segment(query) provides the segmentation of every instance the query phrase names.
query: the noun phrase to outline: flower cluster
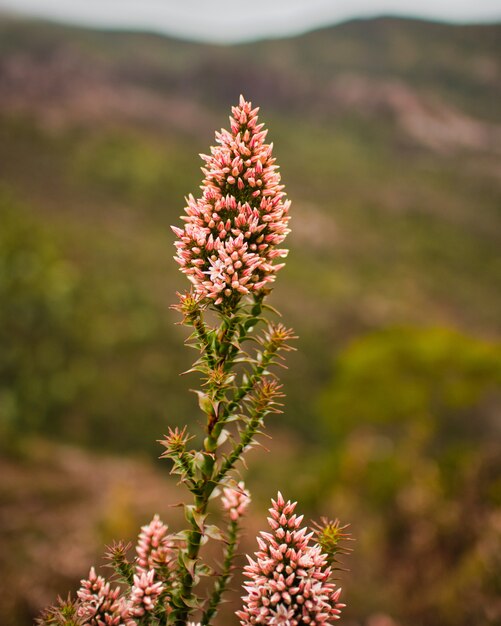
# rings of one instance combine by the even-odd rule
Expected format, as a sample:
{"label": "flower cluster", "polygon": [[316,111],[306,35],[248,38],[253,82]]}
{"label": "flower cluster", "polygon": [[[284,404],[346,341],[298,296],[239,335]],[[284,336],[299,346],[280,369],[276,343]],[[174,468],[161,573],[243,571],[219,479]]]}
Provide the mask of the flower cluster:
{"label": "flower cluster", "polygon": [[279,248],[289,231],[287,227],[290,202],[286,200],[278,169],[272,156],[272,144],[265,144],[266,131],[258,121],[258,108],[252,109],[252,105],[241,96],[238,106],[232,108],[231,132],[223,129],[215,135],[218,146],[211,148],[211,155],[201,155],[207,165],[202,170],[205,176],[202,187],[202,197],[197,199],[190,195],[187,202],[184,228],[172,227],[178,239],[175,244],[177,251],[176,260],[192,283],[199,298],[210,298],[216,305],[236,303],[243,295],[260,293],[266,285],[274,280],[275,274],[283,265],[274,261],[287,255],[287,251]]}
{"label": "flower cluster", "polygon": [[137,555],[137,561],[136,570],[141,574],[162,566],[163,565],[168,566],[174,557],[175,559],[174,544],[168,532],[168,528],[160,519],[158,515],[155,515],[151,522],[141,528],[136,549]]}
{"label": "flower cluster", "polygon": [[[131,593],[127,608],[129,617],[141,617],[154,611],[157,601],[159,597],[165,589],[163,583],[159,581],[155,582],[155,572],[152,568],[151,570],[134,575],[134,583],[131,590]],[[136,622],[132,620],[129,626],[134,626]]]}
{"label": "flower cluster", "polygon": [[[94,567],[90,571],[89,578],[81,581],[81,586],[77,594],[79,601],[78,616],[86,626],[135,626],[138,620],[146,614],[153,614],[162,595],[167,590],[163,581],[169,580],[169,568],[175,555],[174,544],[166,526],[156,514],[151,522],[141,528],[136,549],[137,556],[134,568],[131,573],[132,582],[130,592],[122,595],[119,587],[111,589],[110,584],[101,576],[97,576]],[[121,554],[121,546],[118,549]],[[168,610],[165,606],[162,610]]]}
{"label": "flower cluster", "polygon": [[331,580],[331,569],[328,565],[327,555],[322,552],[319,545],[309,543],[313,533],[308,533],[307,528],[300,528],[303,517],[294,514],[295,503],[285,502],[280,492],[276,501],[272,501],[272,506],[268,520],[273,533],[263,532],[258,540],[259,551],[255,553],[256,561],[249,557],[249,562],[244,571],[248,581],[244,586],[247,594],[244,598],[244,608],[237,612],[243,626],[254,624],[293,626],[305,625],[314,626],[327,626],[339,618],[340,610],[344,605],[338,602],[341,591]]}
{"label": "flower cluster", "polygon": [[221,500],[224,510],[228,512],[230,519],[235,522],[243,515],[251,500],[249,492],[245,489],[244,482],[240,481],[236,487],[225,487],[223,490],[223,495]]}
{"label": "flower cluster", "polygon": [[120,588],[111,589],[110,583],[106,581],[103,577],[96,574],[94,567],[92,567],[89,574],[89,578],[81,581],[81,587],[77,593],[80,603],[77,614],[84,624],[91,626],[121,626],[123,618],[126,612],[120,597]]}

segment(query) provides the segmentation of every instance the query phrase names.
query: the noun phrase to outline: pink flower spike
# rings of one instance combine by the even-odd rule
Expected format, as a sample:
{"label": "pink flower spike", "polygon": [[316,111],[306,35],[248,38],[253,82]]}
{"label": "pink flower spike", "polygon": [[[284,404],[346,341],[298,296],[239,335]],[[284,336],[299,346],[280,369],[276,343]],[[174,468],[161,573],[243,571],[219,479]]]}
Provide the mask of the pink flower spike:
{"label": "pink flower spike", "polygon": [[328,626],[338,619],[343,605],[338,602],[341,592],[331,580],[331,569],[328,564],[328,555],[323,554],[319,545],[309,543],[313,535],[305,528],[299,529],[303,518],[294,513],[296,503],[286,502],[280,492],[270,508],[269,524],[273,532],[261,532],[261,536],[258,540],[259,549],[255,554],[255,560],[248,557],[249,563],[244,569],[244,575],[248,579],[244,587],[246,594],[243,598],[243,610],[236,612],[242,626],[249,626],[257,624],[279,626],[301,626],[305,624],[314,624],[318,626]]}
{"label": "pink flower spike", "polygon": [[[197,297],[211,301],[216,305],[234,304],[246,294],[258,294],[274,281],[275,275],[283,265],[273,262],[278,256],[277,249],[289,232],[288,226],[290,201],[286,200],[277,167],[272,156],[272,144],[265,144],[266,130],[257,121],[258,108],[254,108],[241,96],[238,105],[232,108],[231,131],[223,130],[216,134],[217,145],[211,148],[210,155],[204,155],[202,195],[198,200],[189,195],[183,219],[185,228],[171,227],[176,237],[176,258],[181,270],[194,285]],[[222,267],[226,268],[234,246],[234,240],[242,235],[238,256],[228,273],[220,271]],[[238,269],[238,276],[233,272]]]}
{"label": "pink flower spike", "polygon": [[242,516],[250,503],[251,500],[249,492],[245,488],[244,482],[240,481],[236,487],[225,487],[223,490],[223,495],[221,500],[224,510],[227,511],[231,520],[236,521]]}
{"label": "pink flower spike", "polygon": [[168,528],[160,519],[158,515],[155,515],[151,522],[141,528],[136,548],[137,556],[137,560],[136,571],[140,574],[159,567],[170,564],[175,557],[174,544],[168,532]]}
{"label": "pink flower spike", "polygon": [[80,603],[78,610],[78,617],[82,619],[84,623],[93,626],[99,626],[102,624],[108,626],[122,626],[123,605],[119,596],[120,592],[119,586],[112,590],[109,583],[103,577],[96,574],[94,567],[91,567],[88,579],[81,580],[81,586],[77,593]]}
{"label": "pink flower spike", "polygon": [[150,570],[139,575],[134,575],[134,583],[132,587],[128,608],[129,615],[137,617],[141,617],[150,612],[154,611],[159,597],[165,589],[165,587],[162,582],[154,582],[155,574],[155,570]]}

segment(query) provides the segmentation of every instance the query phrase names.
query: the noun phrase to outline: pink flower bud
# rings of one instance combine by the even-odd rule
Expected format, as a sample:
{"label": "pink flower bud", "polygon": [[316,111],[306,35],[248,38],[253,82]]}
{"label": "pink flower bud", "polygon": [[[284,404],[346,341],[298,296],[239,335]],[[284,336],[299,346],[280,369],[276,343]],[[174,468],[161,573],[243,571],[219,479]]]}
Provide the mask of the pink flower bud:
{"label": "pink flower bud", "polygon": [[230,519],[236,521],[243,515],[251,500],[249,492],[245,488],[244,482],[240,481],[235,487],[225,487],[223,490],[223,494],[221,501],[224,509],[229,513]]}

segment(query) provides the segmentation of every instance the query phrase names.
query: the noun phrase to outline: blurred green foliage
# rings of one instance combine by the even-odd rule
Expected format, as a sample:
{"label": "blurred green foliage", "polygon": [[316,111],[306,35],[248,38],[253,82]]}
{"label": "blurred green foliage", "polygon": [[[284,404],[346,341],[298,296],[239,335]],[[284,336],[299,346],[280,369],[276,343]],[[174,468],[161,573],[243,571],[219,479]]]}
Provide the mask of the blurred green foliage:
{"label": "blurred green foliage", "polygon": [[[319,401],[319,408],[330,443],[330,450],[319,469],[323,476],[316,507],[325,506],[326,499],[348,519],[355,519],[355,533],[364,548],[377,555],[380,580],[385,580],[384,590],[374,587],[374,562],[369,569],[358,561],[356,568],[361,586],[354,589],[355,601],[365,603],[368,611],[389,600],[386,594],[393,593],[393,609],[406,623],[435,625],[476,623],[481,626],[493,623],[498,611],[496,598],[501,590],[500,565],[501,531],[498,518],[501,501],[501,447],[499,417],[501,386],[501,345],[468,337],[456,331],[438,328],[391,328],[360,337],[339,354],[335,362],[332,380]],[[373,591],[374,597],[368,602],[361,594],[366,585]],[[459,608],[456,597],[464,598],[464,604]]]}
{"label": "blurred green foliage", "polygon": [[0,337],[2,348],[0,360],[0,413],[2,429],[20,434],[29,431],[52,430],[55,425],[53,421],[63,408],[75,398],[88,375],[83,366],[68,369],[68,360],[71,354],[81,354],[82,343],[79,339],[76,318],[79,309],[78,292],[79,277],[75,267],[64,259],[48,231],[26,215],[23,207],[13,199],[6,189],[0,189],[0,214],[3,220],[0,232]]}
{"label": "blurred green foliage", "polygon": [[165,201],[167,189],[169,194],[182,198],[186,193],[187,179],[182,173],[187,169],[197,170],[193,157],[189,157],[191,141],[180,150],[176,141],[167,136],[158,141],[147,135],[125,129],[89,135],[76,143],[71,166],[76,177],[84,185],[103,191],[111,198],[147,208],[151,212]]}
{"label": "blurred green foliage", "polygon": [[[113,267],[81,267],[58,236],[3,187],[0,197],[2,228],[0,232],[0,339],[0,414],[3,436],[21,438],[31,432],[60,437],[83,444],[117,449],[132,448],[137,440],[139,449],[152,449],[166,415],[164,399],[175,384],[170,322],[143,290],[127,276],[116,276]],[[184,404],[173,397],[168,412]],[[129,384],[134,379],[134,390]]]}
{"label": "blurred green foliage", "polygon": [[434,420],[437,436],[469,438],[473,446],[478,438],[484,438],[495,423],[485,424],[469,415],[469,411],[493,394],[492,402],[501,382],[501,345],[466,336],[459,332],[444,328],[390,328],[360,338],[351,343],[336,362],[334,368],[334,386],[325,393],[321,402],[322,414],[331,416],[325,424],[332,433],[345,432],[360,424],[373,425],[383,432],[385,426],[408,425],[415,420]]}

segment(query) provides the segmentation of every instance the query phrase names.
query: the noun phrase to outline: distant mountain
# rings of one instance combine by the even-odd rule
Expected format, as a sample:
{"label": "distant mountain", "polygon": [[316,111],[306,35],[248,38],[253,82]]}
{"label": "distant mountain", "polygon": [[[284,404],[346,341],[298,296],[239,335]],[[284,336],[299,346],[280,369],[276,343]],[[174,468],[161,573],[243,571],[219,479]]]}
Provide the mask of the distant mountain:
{"label": "distant mountain", "polygon": [[224,106],[243,91],[266,109],[318,120],[351,114],[374,120],[381,116],[393,120],[406,136],[427,147],[437,150],[461,148],[498,151],[500,147],[501,99],[501,25],[457,26],[393,18],[380,18],[371,20],[356,20],[294,38],[227,47],[183,42],[156,35],[88,30],[43,22],[6,19],[0,22],[0,105],[3,110],[32,110],[53,120],[93,121],[119,117],[130,120],[185,127],[204,116],[207,109]]}

